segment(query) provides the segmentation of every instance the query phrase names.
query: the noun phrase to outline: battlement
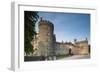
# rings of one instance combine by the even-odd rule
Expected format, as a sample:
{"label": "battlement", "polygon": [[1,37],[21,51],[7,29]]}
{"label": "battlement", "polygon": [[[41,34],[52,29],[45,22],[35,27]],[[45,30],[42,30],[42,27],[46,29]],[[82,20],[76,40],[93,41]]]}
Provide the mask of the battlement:
{"label": "battlement", "polygon": [[81,41],[77,41],[76,44],[88,43],[88,40],[83,40]]}
{"label": "battlement", "polygon": [[39,26],[42,25],[47,25],[50,26],[54,31],[54,27],[53,23],[48,20],[40,20],[39,25]]}
{"label": "battlement", "polygon": [[54,24],[48,20],[41,20],[40,22],[46,23],[49,24]]}

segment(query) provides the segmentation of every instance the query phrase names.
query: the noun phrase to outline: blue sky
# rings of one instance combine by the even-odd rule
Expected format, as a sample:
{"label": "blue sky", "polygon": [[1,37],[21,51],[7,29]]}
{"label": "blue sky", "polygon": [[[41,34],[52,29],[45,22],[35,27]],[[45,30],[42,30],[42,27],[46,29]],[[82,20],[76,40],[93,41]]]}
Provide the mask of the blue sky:
{"label": "blue sky", "polygon": [[63,40],[63,41],[74,42],[72,41],[76,38],[78,40],[82,40],[86,38],[86,36],[89,41],[90,39],[90,14],[86,14],[72,13],[66,13],[52,12],[40,12],[37,14],[45,20],[48,20],[52,22],[54,25],[54,34],[56,34],[56,39],[59,43],[60,42]]}

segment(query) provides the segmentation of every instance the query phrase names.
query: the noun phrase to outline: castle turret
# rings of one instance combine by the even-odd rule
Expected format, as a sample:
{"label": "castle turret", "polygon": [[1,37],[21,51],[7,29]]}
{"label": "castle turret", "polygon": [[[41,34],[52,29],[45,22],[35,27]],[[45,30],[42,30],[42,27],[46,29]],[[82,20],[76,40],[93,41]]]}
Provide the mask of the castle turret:
{"label": "castle turret", "polygon": [[85,55],[89,54],[89,47],[87,38],[84,40],[78,41],[74,44],[76,45],[76,49],[74,49],[78,51],[75,52],[74,53],[82,55],[80,54]]}
{"label": "castle turret", "polygon": [[42,17],[39,23],[39,45],[40,49],[39,47],[40,51],[40,54],[47,57],[48,56],[52,56],[53,54],[54,44],[53,46],[54,42],[54,27],[52,23],[50,21],[44,20],[43,21]]}

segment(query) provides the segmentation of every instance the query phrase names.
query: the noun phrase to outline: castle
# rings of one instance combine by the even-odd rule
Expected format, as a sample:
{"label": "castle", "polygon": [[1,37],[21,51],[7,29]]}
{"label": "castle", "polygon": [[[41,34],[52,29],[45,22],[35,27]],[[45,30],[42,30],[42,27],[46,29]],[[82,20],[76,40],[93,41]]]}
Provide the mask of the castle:
{"label": "castle", "polygon": [[39,31],[37,34],[38,35],[35,35],[31,43],[33,46],[33,51],[34,49],[33,56],[45,56],[45,57],[49,56],[53,57],[51,56],[63,55],[67,55],[71,54],[76,55],[88,55],[89,53],[89,46],[88,41],[87,39],[79,41],[75,40],[74,39],[74,43],[68,42],[62,42],[64,41],[60,42],[57,42],[56,39],[54,32],[54,26],[52,22],[45,20],[43,20],[42,17],[38,24],[40,25],[38,25]]}

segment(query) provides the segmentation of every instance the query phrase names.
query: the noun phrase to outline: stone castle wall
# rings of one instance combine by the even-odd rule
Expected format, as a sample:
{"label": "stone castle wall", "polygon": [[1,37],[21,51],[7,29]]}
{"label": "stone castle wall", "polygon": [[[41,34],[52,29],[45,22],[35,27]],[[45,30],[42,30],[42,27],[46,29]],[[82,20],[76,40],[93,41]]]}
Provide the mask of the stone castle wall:
{"label": "stone castle wall", "polygon": [[71,43],[65,42],[56,42],[56,38],[54,32],[54,25],[49,21],[45,20],[41,20],[39,23],[39,32],[34,38],[32,42],[33,48],[35,50],[33,54],[33,55],[40,56],[45,56],[60,55],[67,55],[71,53],[72,54],[78,55],[89,54],[89,50],[88,41],[86,40],[80,41],[73,43],[69,42]]}

